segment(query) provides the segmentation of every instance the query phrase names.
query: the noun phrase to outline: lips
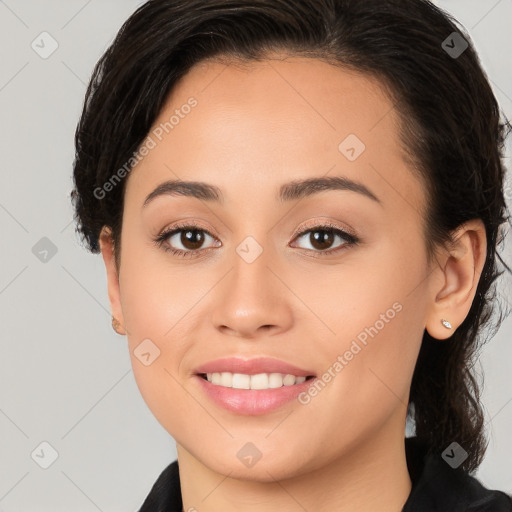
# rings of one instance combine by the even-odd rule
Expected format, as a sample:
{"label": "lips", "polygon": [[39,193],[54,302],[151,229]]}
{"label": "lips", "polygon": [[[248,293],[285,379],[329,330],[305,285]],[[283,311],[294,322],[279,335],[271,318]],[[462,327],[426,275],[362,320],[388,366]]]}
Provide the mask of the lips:
{"label": "lips", "polygon": [[274,358],[261,357],[250,359],[244,359],[236,357],[224,358],[208,362],[194,369],[193,372],[198,375],[217,372],[218,373],[226,372],[253,375],[264,373],[278,373],[294,375],[294,376],[315,377],[315,372],[311,370],[305,369],[299,367]]}

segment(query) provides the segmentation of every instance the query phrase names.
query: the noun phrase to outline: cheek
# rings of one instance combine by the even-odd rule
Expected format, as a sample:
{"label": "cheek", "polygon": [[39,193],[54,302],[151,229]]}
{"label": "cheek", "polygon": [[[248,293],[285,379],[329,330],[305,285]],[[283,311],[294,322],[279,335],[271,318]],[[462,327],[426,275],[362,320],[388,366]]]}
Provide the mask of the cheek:
{"label": "cheek", "polygon": [[[392,416],[394,420],[405,418],[411,379],[419,347],[417,340],[421,334],[408,328],[407,309],[400,310],[388,323],[377,323],[369,314],[368,321],[364,327],[352,326],[356,336],[340,336],[327,350],[328,362],[319,378],[328,383],[304,407],[311,408],[305,416],[315,418],[318,431],[317,439],[333,438],[333,434],[342,430],[345,437],[332,445],[341,444],[369,438],[382,428]],[[339,323],[340,330],[344,327]]]}
{"label": "cheek", "polygon": [[[329,393],[331,399],[354,409],[354,414],[382,415],[399,405],[401,400],[406,405],[412,375],[423,336],[426,306],[425,275],[426,262],[418,241],[400,245],[391,241],[381,243],[378,249],[362,261],[334,269],[329,277],[320,281],[324,293],[320,293],[320,288],[309,287],[308,302],[312,308],[319,312],[324,325],[328,325],[331,332],[319,337],[326,371],[342,356],[343,370],[331,369],[337,376]],[[342,404],[343,414],[347,411]]]}
{"label": "cheek", "polygon": [[147,367],[141,364],[139,360],[132,355],[132,364],[135,380],[142,397],[155,418],[171,436],[183,437],[183,431],[187,426],[187,420],[190,416],[190,400],[183,388],[177,381],[176,373],[168,369],[161,357]]}
{"label": "cheek", "polygon": [[121,270],[121,297],[123,313],[126,325],[134,340],[148,338],[157,340],[164,339],[167,335],[172,336],[173,330],[184,313],[185,308],[193,306],[193,299],[197,300],[197,290],[194,294],[195,285],[190,282],[191,271],[184,265],[180,268],[166,264],[166,260],[162,249],[162,255],[158,254],[158,249],[147,247],[147,241],[138,244],[126,237],[123,247],[123,260]]}
{"label": "cheek", "polygon": [[197,300],[197,293],[193,293],[194,288],[185,272],[170,274],[168,268],[162,268],[148,257],[150,250],[141,251],[126,239],[123,249],[120,286],[123,316],[128,333],[127,337],[134,376],[142,397],[158,421],[167,429],[178,428],[182,418],[186,415],[185,404],[187,400],[179,383],[179,365],[186,350],[185,341],[190,338],[185,335],[186,313]]}

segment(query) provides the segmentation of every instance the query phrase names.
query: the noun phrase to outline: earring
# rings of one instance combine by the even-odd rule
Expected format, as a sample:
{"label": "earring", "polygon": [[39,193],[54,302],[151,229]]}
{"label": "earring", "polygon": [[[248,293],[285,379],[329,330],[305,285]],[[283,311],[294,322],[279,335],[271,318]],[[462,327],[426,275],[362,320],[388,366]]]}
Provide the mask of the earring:
{"label": "earring", "polygon": [[112,326],[115,331],[119,334],[124,334],[118,331],[121,326],[120,322],[113,316],[112,317]]}
{"label": "earring", "polygon": [[452,328],[452,326],[450,322],[446,320],[442,319],[441,318],[441,322],[445,328],[450,329]]}

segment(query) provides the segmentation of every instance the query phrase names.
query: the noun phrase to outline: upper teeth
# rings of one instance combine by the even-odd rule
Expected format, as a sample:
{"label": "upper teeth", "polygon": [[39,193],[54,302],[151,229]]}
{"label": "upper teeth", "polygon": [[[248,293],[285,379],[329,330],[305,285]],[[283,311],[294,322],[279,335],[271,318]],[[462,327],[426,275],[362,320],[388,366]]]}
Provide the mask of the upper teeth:
{"label": "upper teeth", "polygon": [[239,389],[266,389],[283,387],[283,385],[288,386],[301,383],[305,381],[307,377],[301,376],[295,376],[290,374],[272,373],[268,374],[264,373],[252,375],[226,372],[214,372],[212,373],[207,373],[207,380],[213,384],[228,387]]}

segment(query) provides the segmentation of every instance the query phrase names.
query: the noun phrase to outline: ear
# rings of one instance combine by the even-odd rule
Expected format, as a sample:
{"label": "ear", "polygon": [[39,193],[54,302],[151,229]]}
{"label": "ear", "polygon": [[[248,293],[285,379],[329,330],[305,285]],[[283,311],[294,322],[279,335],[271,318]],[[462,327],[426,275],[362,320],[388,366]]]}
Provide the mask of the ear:
{"label": "ear", "polygon": [[104,226],[101,231],[99,238],[100,247],[104,263],[106,268],[108,292],[112,315],[120,322],[119,334],[126,335],[124,319],[121,306],[120,295],[119,277],[116,268],[113,241],[111,231],[107,226]]}
{"label": "ear", "polygon": [[[432,300],[428,311],[426,329],[432,337],[439,339],[449,338],[466,317],[471,307],[486,258],[487,245],[485,227],[481,219],[474,219],[465,223],[454,231],[453,238],[455,242],[441,260],[438,276],[433,280],[432,295]],[[448,320],[452,325],[452,329],[445,328],[440,320]]]}

